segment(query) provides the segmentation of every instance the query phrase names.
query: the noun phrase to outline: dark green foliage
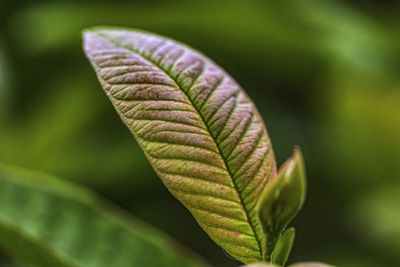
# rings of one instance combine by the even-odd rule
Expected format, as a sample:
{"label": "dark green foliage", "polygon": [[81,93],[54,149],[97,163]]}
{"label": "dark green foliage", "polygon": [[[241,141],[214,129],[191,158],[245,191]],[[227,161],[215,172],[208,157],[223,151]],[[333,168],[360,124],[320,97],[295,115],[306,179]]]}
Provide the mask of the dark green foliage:
{"label": "dark green foliage", "polygon": [[179,246],[162,233],[126,215],[109,204],[97,198],[92,192],[69,183],[47,175],[4,165],[0,165],[0,246],[17,259],[29,264],[35,264],[39,266],[99,266],[204,266],[191,259],[189,255],[185,256],[182,250],[179,254]]}

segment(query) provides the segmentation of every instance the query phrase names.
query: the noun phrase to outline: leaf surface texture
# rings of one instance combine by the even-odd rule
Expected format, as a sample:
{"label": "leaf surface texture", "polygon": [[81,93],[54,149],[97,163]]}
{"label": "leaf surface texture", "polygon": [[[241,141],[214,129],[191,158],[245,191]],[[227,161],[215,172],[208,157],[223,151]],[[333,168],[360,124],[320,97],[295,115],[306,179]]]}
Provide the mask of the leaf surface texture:
{"label": "leaf surface texture", "polygon": [[170,192],[187,207],[201,226],[211,238],[231,255],[245,263],[256,262],[262,260],[262,251],[265,240],[255,208],[259,197],[275,169],[275,162],[269,139],[264,125],[253,103],[239,85],[224,71],[204,55],[173,40],[143,32],[118,29],[97,28],[84,32],[84,50],[96,72],[102,86],[123,121],[133,134],[155,170]]}

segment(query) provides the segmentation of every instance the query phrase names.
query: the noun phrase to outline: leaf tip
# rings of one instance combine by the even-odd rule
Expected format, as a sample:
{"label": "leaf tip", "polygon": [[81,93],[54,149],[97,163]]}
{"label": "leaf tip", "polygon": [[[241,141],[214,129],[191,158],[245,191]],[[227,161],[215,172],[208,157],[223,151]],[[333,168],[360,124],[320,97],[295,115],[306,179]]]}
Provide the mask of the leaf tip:
{"label": "leaf tip", "polygon": [[295,147],[292,155],[280,168],[277,175],[267,186],[261,196],[257,205],[259,219],[263,230],[267,238],[263,254],[265,258],[269,258],[273,252],[275,248],[279,247],[280,240],[286,235],[287,239],[284,244],[284,248],[278,250],[284,251],[278,253],[280,259],[287,258],[294,238],[294,229],[291,228],[284,232],[285,229],[301,209],[305,201],[306,187],[306,177],[303,157],[300,148]]}
{"label": "leaf tip", "polygon": [[293,154],[282,166],[279,170],[276,178],[269,183],[262,195],[258,207],[259,215],[264,227],[266,227],[267,232],[281,232],[297,214],[304,204],[306,191],[306,177],[303,157],[301,151],[298,147],[295,147]]}

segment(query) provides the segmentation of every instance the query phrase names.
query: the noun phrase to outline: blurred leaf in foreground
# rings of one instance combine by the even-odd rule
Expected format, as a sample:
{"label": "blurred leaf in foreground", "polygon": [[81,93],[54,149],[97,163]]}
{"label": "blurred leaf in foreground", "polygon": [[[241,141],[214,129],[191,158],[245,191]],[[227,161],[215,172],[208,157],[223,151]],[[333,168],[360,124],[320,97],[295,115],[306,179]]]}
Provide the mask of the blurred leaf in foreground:
{"label": "blurred leaf in foreground", "polygon": [[130,218],[107,203],[101,200],[90,191],[50,176],[5,165],[0,164],[0,247],[14,258],[24,263],[42,266],[187,266],[200,266],[205,265],[198,259],[188,257],[183,251],[179,252],[179,246],[166,235],[137,220]]}

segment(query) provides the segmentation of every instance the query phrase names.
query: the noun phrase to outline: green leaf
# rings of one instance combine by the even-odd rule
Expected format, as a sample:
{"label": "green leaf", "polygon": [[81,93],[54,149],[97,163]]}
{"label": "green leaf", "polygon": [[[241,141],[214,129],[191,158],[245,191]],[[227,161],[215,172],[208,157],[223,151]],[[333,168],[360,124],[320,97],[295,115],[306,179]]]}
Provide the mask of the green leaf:
{"label": "green leaf", "polygon": [[290,222],[297,214],[302,207],[304,202],[306,189],[306,183],[305,170],[303,158],[299,149],[295,149],[293,156],[285,162],[285,163],[280,169],[277,175],[266,188],[262,195],[258,206],[259,216],[262,223],[263,230],[268,234],[268,239],[266,242],[266,247],[264,257],[265,260],[270,260],[270,254],[273,250],[281,234]]}
{"label": "green leaf", "polygon": [[283,266],[285,266],[287,260],[290,254],[291,249],[295,238],[295,229],[293,228],[289,228],[279,237],[274,249],[271,255],[271,262],[278,265]]}
{"label": "green leaf", "polygon": [[139,221],[129,217],[108,203],[101,200],[90,191],[50,176],[0,164],[0,247],[14,258],[28,265],[45,266],[60,266],[64,267],[81,266],[203,266],[202,262],[190,257],[178,249],[178,245],[167,236]]}
{"label": "green leaf", "polygon": [[171,193],[187,207],[201,226],[214,241],[234,257],[245,263],[250,263],[262,260],[264,236],[255,208],[261,194],[275,169],[275,162],[273,153],[265,127],[253,103],[239,85],[224,71],[208,58],[184,45],[166,38],[143,32],[119,29],[96,28],[84,32],[84,50],[95,70],[102,86],[123,121],[133,134],[155,170]]}

